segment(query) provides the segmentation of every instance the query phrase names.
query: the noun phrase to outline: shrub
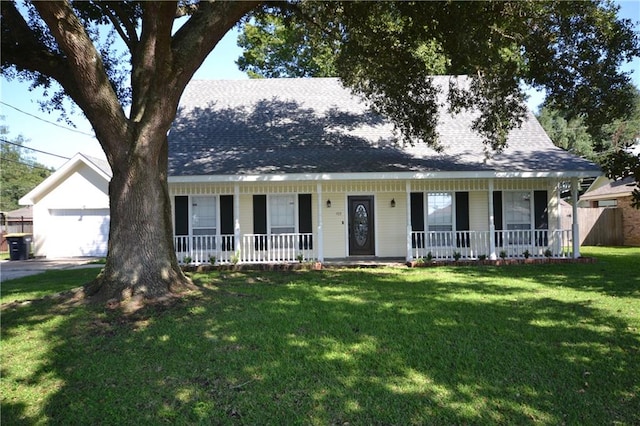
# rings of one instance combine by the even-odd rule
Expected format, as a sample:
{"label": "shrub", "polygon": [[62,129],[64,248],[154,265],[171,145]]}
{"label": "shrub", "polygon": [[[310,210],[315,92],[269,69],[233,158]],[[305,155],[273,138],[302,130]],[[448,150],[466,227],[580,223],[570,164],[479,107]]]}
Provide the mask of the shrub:
{"label": "shrub", "polygon": [[454,251],[453,253],[453,257],[455,261],[456,261],[460,260],[461,256],[461,253],[457,251]]}
{"label": "shrub", "polygon": [[524,258],[527,259],[530,257],[530,253],[528,249],[524,251],[523,254]]}
{"label": "shrub", "polygon": [[501,250],[499,254],[499,257],[504,260],[505,258],[506,260],[507,254],[505,250]]}

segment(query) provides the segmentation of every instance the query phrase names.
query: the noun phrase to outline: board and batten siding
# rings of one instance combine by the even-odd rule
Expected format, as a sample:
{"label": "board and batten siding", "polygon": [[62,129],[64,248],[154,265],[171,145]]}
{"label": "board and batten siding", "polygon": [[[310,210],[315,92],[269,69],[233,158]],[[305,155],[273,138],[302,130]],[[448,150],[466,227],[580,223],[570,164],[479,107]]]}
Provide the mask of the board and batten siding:
{"label": "board and batten siding", "polygon": [[[406,233],[407,201],[407,196],[406,192],[383,192],[375,195],[376,215],[375,214],[376,228],[376,238],[377,256],[382,257],[397,257],[402,256],[406,251],[407,242]],[[390,207],[393,199],[395,202],[395,207]]]}
{"label": "board and batten siding", "polygon": [[[266,195],[266,199],[275,194],[311,194],[312,233],[317,237],[319,209],[322,213],[323,254],[326,259],[348,257],[348,196],[373,196],[375,224],[376,257],[399,257],[405,255],[407,243],[407,189],[412,193],[446,192],[468,194],[468,228],[473,231],[489,231],[489,181],[485,179],[432,179],[405,181],[329,181],[317,183],[308,181],[295,182],[241,182],[234,184],[224,183],[170,184],[172,199],[176,195],[238,195],[240,234],[254,234],[253,207],[254,195]],[[557,229],[559,225],[558,215],[557,180],[536,178],[530,179],[504,178],[494,180],[494,192],[511,191],[547,191],[548,229]],[[331,207],[327,207],[327,200],[331,200]],[[395,200],[395,207],[391,207],[391,200]],[[318,186],[322,192],[318,195]]]}
{"label": "board and batten siding", "polygon": [[[347,228],[348,220],[346,204],[347,199],[345,194],[332,192],[328,193],[323,192],[323,224],[324,258],[342,258],[347,256]],[[331,201],[331,207],[326,206],[327,199]]]}
{"label": "board and batten siding", "polygon": [[489,208],[488,204],[489,200],[489,193],[484,191],[473,191],[469,193],[469,224],[471,230],[480,231],[489,231]]}

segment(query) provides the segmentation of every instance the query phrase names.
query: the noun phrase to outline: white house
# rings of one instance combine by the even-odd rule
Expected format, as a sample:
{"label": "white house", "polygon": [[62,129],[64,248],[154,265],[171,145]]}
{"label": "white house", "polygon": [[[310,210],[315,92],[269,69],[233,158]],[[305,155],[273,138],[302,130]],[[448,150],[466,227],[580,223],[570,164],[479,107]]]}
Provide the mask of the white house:
{"label": "white house", "polygon": [[[559,188],[569,182],[576,202],[579,179],[601,175],[598,166],[554,146],[531,112],[520,127],[510,133],[506,150],[487,157],[480,136],[472,131],[473,111],[452,115],[442,107],[437,125],[443,152],[439,153],[421,143],[403,147],[390,121],[372,112],[363,100],[351,94],[337,79],[272,79],[225,81],[191,81],[182,97],[178,113],[169,134],[169,188],[173,205],[175,244],[178,261],[208,262],[212,255],[219,262],[282,262],[300,259],[391,258],[413,259],[430,255],[434,258],[520,256],[526,251],[532,256],[578,256],[577,225],[563,230],[561,223]],[[105,197],[108,173],[94,164],[76,177],[68,172],[51,176],[62,189],[67,185],[91,184],[87,174],[99,175],[102,180],[95,191]],[[51,214],[51,208],[36,205],[55,185],[45,182],[21,201],[34,204],[34,220],[38,221],[35,211],[49,210],[49,220],[62,220],[61,214]],[[443,76],[433,78],[442,91],[442,104],[451,79],[466,85],[468,79]],[[50,257],[52,235],[41,236],[36,232],[36,246]],[[82,202],[56,206],[79,221]],[[64,170],[80,166],[77,158]],[[106,205],[91,207],[104,213]]]}

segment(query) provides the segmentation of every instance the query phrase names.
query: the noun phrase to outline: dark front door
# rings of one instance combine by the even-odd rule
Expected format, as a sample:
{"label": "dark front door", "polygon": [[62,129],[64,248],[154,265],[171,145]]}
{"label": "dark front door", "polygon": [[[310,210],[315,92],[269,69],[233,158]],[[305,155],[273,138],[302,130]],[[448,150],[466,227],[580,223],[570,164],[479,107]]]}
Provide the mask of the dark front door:
{"label": "dark front door", "polygon": [[375,255],[374,225],[373,196],[352,196],[348,197],[349,219],[349,255]]}

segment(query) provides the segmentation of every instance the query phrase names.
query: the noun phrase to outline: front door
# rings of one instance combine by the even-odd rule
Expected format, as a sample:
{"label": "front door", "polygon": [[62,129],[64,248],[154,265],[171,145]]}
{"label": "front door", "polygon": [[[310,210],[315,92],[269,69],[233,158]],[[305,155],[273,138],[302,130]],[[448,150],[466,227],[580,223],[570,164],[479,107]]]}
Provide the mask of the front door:
{"label": "front door", "polygon": [[374,227],[373,196],[348,196],[349,220],[349,255],[375,255],[375,250]]}

